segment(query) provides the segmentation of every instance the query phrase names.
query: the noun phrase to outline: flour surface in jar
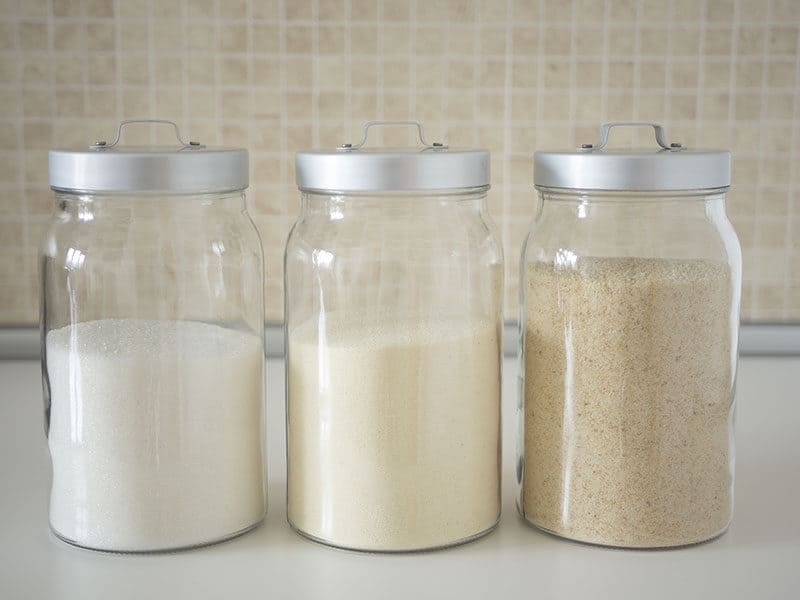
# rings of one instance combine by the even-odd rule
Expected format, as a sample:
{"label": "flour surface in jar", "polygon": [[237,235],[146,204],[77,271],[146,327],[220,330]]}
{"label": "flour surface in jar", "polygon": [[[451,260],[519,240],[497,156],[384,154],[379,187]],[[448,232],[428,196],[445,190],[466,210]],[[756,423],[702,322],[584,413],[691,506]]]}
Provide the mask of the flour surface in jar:
{"label": "flour surface in jar", "polygon": [[491,529],[499,518],[500,388],[500,350],[497,324],[489,319],[406,317],[361,318],[327,313],[319,321],[307,322],[288,332],[288,517],[293,526],[306,535],[333,545],[364,550],[397,551],[432,548],[465,541]]}
{"label": "flour surface in jar", "polygon": [[195,321],[109,319],[79,323],[49,332],[46,339],[46,363],[51,400],[49,443],[53,472],[50,511],[51,526],[58,535],[81,546],[114,551],[144,551],[180,548],[218,541],[252,527],[262,519],[265,511],[264,468],[261,437],[263,348],[260,336]]}
{"label": "flour surface in jar", "polygon": [[731,307],[733,295],[728,265],[700,260],[580,257],[573,266],[560,267],[538,262],[527,264],[524,353],[524,465],[520,506],[525,517],[540,527],[566,537],[599,544],[632,547],[656,547],[682,545],[706,540],[726,530],[732,511],[731,437],[733,365]]}

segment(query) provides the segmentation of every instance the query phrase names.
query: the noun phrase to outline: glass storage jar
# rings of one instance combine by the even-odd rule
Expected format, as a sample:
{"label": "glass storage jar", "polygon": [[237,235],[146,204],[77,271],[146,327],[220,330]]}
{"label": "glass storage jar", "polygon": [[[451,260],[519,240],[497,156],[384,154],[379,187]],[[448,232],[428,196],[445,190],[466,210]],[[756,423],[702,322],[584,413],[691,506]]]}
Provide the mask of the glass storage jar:
{"label": "glass storage jar", "polygon": [[245,149],[210,148],[180,141],[174,146],[128,147],[118,145],[123,122],[113,143],[99,142],[88,148],[50,150],[50,184],[55,193],[56,210],[41,248],[41,322],[45,423],[53,470],[49,524],[56,535],[72,544],[94,549],[131,552],[168,550],[213,543],[247,531],[262,521],[265,511],[263,439],[263,258],[259,236],[246,210],[244,191],[248,184],[248,155]]}
{"label": "glass storage jar", "polygon": [[[725,193],[730,183],[730,152],[690,150],[664,141],[663,129],[656,124],[612,123],[601,127],[600,143],[565,152],[536,152],[534,159],[534,178],[540,202],[523,250],[521,264],[521,315],[519,509],[525,519],[545,531],[580,541],[620,547],[664,547],[690,544],[719,536],[730,524],[733,496],[733,402],[741,280],[741,254],[738,240],[725,211]],[[605,148],[609,130],[617,125],[647,125],[655,128],[658,149],[612,150]]]}
{"label": "glass storage jar", "polygon": [[364,148],[368,130],[374,123],[366,123],[361,143],[327,151],[304,151],[296,156],[297,183],[302,193],[302,212],[288,239],[285,258],[285,309],[287,352],[288,519],[293,528],[312,540],[350,549],[389,552],[437,548],[469,541],[494,529],[500,514],[500,410],[502,250],[486,208],[486,196],[489,185],[489,152],[484,150],[459,150],[425,142],[421,126],[415,122],[401,122],[417,126],[422,146],[408,149]]}

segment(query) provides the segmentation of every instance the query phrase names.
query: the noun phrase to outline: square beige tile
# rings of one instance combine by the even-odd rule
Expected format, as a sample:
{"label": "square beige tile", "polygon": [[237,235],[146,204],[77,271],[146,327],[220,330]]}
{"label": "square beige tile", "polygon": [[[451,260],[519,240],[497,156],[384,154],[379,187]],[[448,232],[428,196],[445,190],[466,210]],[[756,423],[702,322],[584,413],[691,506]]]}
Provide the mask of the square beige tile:
{"label": "square beige tile", "polygon": [[318,51],[321,56],[338,55],[344,54],[345,50],[345,41],[346,37],[345,30],[345,26],[336,24],[338,25],[321,25],[318,30]]}
{"label": "square beige tile", "polygon": [[243,53],[247,51],[248,47],[248,29],[246,25],[242,24],[220,24],[218,28],[219,51],[223,53]]}
{"label": "square beige tile", "polygon": [[[505,55],[510,42],[514,39],[521,40],[528,39],[528,36],[523,36],[520,34],[508,36],[507,27],[501,27],[488,25],[484,22],[481,22],[478,27],[478,43],[480,46],[480,54],[485,55]],[[517,46],[517,55],[524,55],[523,46]],[[429,31],[431,36],[437,33],[435,30],[421,30],[424,31]],[[432,51],[436,48],[430,48]]]}
{"label": "square beige tile", "polygon": [[[153,35],[152,44],[159,54],[180,53],[187,44],[182,34],[183,24],[179,19],[160,17],[154,20],[153,27]],[[152,42],[146,38],[139,43],[148,45]],[[171,4],[166,2],[161,4]]]}
{"label": "square beige tile", "polygon": [[[248,85],[250,80],[248,68],[248,63],[245,58],[235,57],[224,57],[219,60],[220,83],[224,86],[244,86]],[[181,64],[177,62],[178,67]]]}
{"label": "square beige tile", "polygon": [[253,52],[256,54],[277,54],[280,49],[280,29],[279,25],[270,23],[270,24],[255,23],[252,27]]}

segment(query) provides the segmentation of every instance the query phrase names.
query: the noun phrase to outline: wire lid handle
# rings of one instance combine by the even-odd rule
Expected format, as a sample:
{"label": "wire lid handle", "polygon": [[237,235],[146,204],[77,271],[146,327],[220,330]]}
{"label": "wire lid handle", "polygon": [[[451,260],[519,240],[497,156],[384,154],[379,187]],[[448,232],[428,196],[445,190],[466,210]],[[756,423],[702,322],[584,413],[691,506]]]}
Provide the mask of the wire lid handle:
{"label": "wire lid handle", "polygon": [[135,124],[166,124],[172,126],[176,137],[182,148],[200,148],[204,147],[198,142],[194,141],[184,142],[180,134],[177,123],[173,121],[164,119],[128,119],[120,122],[114,140],[110,144],[105,141],[97,141],[89,147],[92,149],[106,149],[115,147],[120,141],[123,129],[126,125]]}
{"label": "wire lid handle", "polygon": [[581,146],[580,150],[601,150],[607,145],[610,132],[613,127],[635,127],[640,126],[653,128],[656,142],[662,149],[669,150],[678,150],[682,149],[682,145],[678,143],[667,144],[664,127],[661,124],[649,122],[610,122],[601,125],[598,142],[594,145],[590,144],[585,144]]}
{"label": "wire lid handle", "polygon": [[361,140],[356,144],[345,143],[339,146],[338,150],[356,150],[361,148],[366,145],[369,129],[376,126],[401,126],[403,125],[416,127],[418,134],[420,144],[426,148],[447,148],[444,144],[437,142],[430,144],[425,140],[423,125],[418,121],[367,121],[363,127]]}

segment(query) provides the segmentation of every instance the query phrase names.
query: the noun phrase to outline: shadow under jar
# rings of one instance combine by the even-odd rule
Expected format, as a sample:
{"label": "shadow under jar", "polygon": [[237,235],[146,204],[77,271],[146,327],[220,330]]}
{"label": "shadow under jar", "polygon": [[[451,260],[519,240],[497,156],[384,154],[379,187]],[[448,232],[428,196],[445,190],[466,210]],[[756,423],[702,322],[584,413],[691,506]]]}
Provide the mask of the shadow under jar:
{"label": "shadow under jar", "polygon": [[41,249],[41,326],[46,428],[53,469],[49,522],[55,534],[70,543],[99,550],[137,552],[168,550],[214,543],[257,526],[265,514],[263,438],[263,259],[259,237],[246,211],[244,193],[248,180],[247,151],[184,144],[144,147],[121,146],[114,144],[50,151],[50,183],[55,192],[56,210]]}
{"label": "shadow under jar", "polygon": [[603,126],[600,144],[570,152],[536,152],[533,178],[541,200],[523,251],[521,265],[521,437],[519,510],[526,520],[550,533],[585,542],[622,547],[672,547],[704,541],[723,533],[731,521],[733,501],[733,405],[741,279],[741,254],[737,237],[725,213],[725,194],[730,182],[730,154],[725,151],[695,151],[664,143],[662,129],[656,125],[658,150],[611,150],[604,147],[611,124]]}
{"label": "shadow under jar", "polygon": [[288,239],[285,258],[287,382],[288,520],[304,536],[330,545],[359,550],[389,552],[432,549],[469,541],[493,529],[500,515],[500,401],[502,273],[502,250],[485,206],[489,182],[489,153],[482,150],[459,150],[425,144],[420,127],[422,149],[365,149],[363,143],[338,150],[300,152],[297,156],[297,183],[302,192],[302,212]]}

